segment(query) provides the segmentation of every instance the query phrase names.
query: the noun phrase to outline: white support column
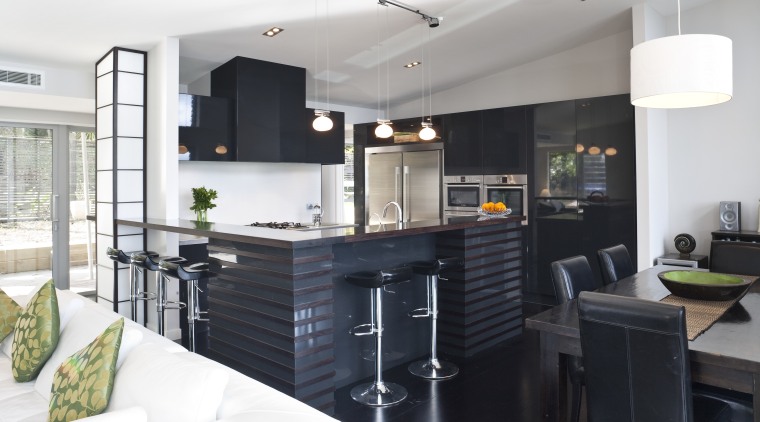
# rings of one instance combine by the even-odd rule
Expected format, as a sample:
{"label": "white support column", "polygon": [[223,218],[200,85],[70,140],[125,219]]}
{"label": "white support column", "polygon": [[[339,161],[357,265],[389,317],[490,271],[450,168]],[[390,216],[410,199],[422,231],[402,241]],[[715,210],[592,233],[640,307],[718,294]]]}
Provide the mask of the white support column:
{"label": "white support column", "polygon": [[[116,47],[108,52],[96,65],[96,123],[97,157],[96,161],[97,187],[96,231],[97,235],[97,301],[125,316],[130,316],[128,266],[115,263],[106,256],[106,247],[111,246],[128,252],[146,249],[146,230],[116,225],[116,218],[143,218],[146,212],[145,193],[146,188],[145,163],[147,56],[145,52]],[[138,316],[143,316],[142,304]]]}

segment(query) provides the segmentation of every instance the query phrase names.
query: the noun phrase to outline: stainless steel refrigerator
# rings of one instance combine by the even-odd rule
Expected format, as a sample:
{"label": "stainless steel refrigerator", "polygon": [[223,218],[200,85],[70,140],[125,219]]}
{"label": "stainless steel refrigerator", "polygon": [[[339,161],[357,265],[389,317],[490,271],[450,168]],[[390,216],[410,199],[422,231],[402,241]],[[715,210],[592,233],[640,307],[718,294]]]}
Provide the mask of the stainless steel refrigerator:
{"label": "stainless steel refrigerator", "polygon": [[[368,147],[365,151],[365,219],[367,225],[377,224],[385,205],[392,200],[401,206],[404,222],[437,219],[441,218],[442,144],[421,144],[415,145]],[[382,222],[389,223],[397,221],[396,208],[391,206]]]}

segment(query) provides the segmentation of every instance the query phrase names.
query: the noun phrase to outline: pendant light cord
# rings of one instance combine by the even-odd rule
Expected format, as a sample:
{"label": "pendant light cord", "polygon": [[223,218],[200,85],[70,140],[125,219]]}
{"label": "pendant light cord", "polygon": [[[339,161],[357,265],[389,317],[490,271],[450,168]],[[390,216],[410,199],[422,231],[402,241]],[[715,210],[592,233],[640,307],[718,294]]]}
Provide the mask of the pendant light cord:
{"label": "pendant light cord", "polygon": [[427,41],[428,47],[427,67],[428,81],[429,105],[429,113],[428,115],[430,123],[432,124],[432,80],[431,76],[432,68],[432,62],[430,58],[431,54],[430,53],[431,44],[430,43],[431,37],[430,35],[431,31],[428,25],[428,37]]}
{"label": "pendant light cord", "polygon": [[380,67],[381,59],[380,30],[380,14],[379,9],[381,4],[379,2],[376,6],[376,24],[377,46],[377,119],[380,120],[381,98],[381,86],[380,82],[381,74],[380,75],[381,70]]}
{"label": "pendant light cord", "polygon": [[330,106],[330,28],[329,5],[329,0],[325,0],[326,26],[326,95],[327,105],[326,109],[329,110]]}
{"label": "pendant light cord", "polygon": [[[421,102],[421,114],[423,123],[425,120],[425,72],[423,67],[421,74],[421,80],[422,84],[421,89],[422,93]],[[422,37],[421,49],[421,53],[423,66],[428,66],[425,56],[425,46],[424,31]]]}
{"label": "pendant light cord", "polygon": [[678,34],[680,37],[681,33],[681,9],[680,0],[677,0],[677,9],[678,7],[677,14]]}
{"label": "pendant light cord", "polygon": [[314,8],[315,12],[314,17],[314,64],[315,62],[314,71],[314,78],[315,100],[314,98],[315,105],[315,109],[320,109],[319,104],[319,88],[318,90],[319,82],[317,77],[318,71],[318,49],[319,45],[318,12],[318,4],[319,0],[314,0]]}
{"label": "pendant light cord", "polygon": [[[390,121],[389,104],[389,88],[390,84],[389,69],[389,56],[387,48],[385,48],[385,42],[383,47],[385,60],[386,70],[386,110],[385,119]],[[388,9],[387,5],[385,10],[385,14],[384,37],[386,43],[389,38],[388,35]]]}

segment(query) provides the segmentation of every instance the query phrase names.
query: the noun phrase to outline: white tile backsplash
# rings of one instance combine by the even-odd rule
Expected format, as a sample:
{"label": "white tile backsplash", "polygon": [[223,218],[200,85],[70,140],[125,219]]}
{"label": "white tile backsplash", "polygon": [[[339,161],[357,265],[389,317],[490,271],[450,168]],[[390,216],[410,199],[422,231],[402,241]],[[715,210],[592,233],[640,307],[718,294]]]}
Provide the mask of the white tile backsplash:
{"label": "white tile backsplash", "polygon": [[195,214],[189,208],[192,204],[192,188],[201,186],[218,191],[217,207],[209,210],[208,221],[232,224],[249,224],[255,221],[265,222],[276,221],[311,222],[311,212],[306,207],[306,203],[319,203],[321,196],[321,164],[284,163],[202,162],[179,162],[179,217],[183,219],[195,219]]}

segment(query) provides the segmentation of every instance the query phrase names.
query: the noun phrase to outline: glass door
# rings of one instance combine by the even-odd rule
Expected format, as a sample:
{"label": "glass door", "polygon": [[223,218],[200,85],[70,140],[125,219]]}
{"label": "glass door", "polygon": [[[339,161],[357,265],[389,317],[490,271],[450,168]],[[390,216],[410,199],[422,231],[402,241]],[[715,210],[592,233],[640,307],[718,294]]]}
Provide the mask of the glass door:
{"label": "glass door", "polygon": [[68,255],[70,288],[74,291],[81,293],[95,290],[95,269],[94,265],[95,247],[95,221],[86,218],[95,214],[95,144],[95,136],[93,128],[74,128],[68,127],[68,187],[69,230],[68,241],[69,251]]}
{"label": "glass door", "polygon": [[3,286],[32,286],[52,277],[52,270],[53,219],[52,212],[53,192],[53,129],[49,127],[26,127],[15,125],[0,124],[0,274]]}
{"label": "glass door", "polygon": [[80,292],[94,290],[94,278],[87,269],[94,253],[91,239],[95,237],[88,230],[86,215],[91,213],[90,198],[94,198],[94,137],[92,129],[60,126],[8,124],[0,123],[0,286],[35,286],[53,277],[58,288],[68,289],[72,280]]}

